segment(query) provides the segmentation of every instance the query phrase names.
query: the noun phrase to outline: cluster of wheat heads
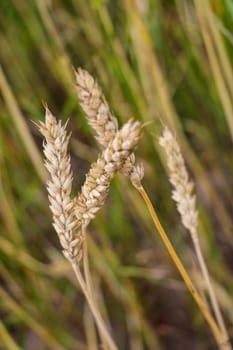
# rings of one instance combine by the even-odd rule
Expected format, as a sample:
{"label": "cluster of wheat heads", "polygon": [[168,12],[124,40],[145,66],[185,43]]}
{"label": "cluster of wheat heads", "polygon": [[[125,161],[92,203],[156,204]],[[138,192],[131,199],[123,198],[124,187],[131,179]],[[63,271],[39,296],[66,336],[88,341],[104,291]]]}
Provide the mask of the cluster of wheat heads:
{"label": "cluster of wheat heads", "polygon": [[[66,123],[63,127],[60,120],[58,122],[46,106],[45,121],[38,124],[39,130],[44,137],[44,145],[45,165],[50,175],[47,185],[48,194],[53,218],[53,225],[58,235],[63,251],[64,256],[69,260],[73,268],[93,313],[103,341],[108,349],[116,349],[116,346],[111,337],[105,325],[97,307],[94,301],[89,282],[90,276],[89,271],[85,269],[85,278],[83,278],[79,267],[79,263],[83,256],[87,261],[87,252],[85,246],[85,240],[86,228],[90,220],[94,218],[97,212],[103,205],[109,190],[110,183],[117,171],[121,170],[127,175],[131,177],[135,184],[143,175],[142,166],[134,166],[133,148],[138,142],[141,131],[141,122],[130,120],[118,129],[116,122],[114,131],[107,127],[103,132],[103,122],[96,123],[98,130],[101,135],[99,139],[104,146],[104,148],[98,157],[96,162],[92,164],[80,192],[77,197],[72,198],[71,195],[73,175],[71,170],[70,157],[68,153],[68,145],[70,137],[67,133],[66,128]],[[86,268],[89,265],[85,263]]]}
{"label": "cluster of wheat heads", "polygon": [[[57,121],[46,106],[45,122],[40,122],[38,126],[41,133],[45,137],[44,145],[45,165],[51,176],[47,184],[51,211],[53,215],[53,225],[58,235],[65,256],[71,264],[95,319],[104,347],[111,350],[117,348],[102,318],[94,298],[90,280],[91,276],[89,269],[86,239],[86,227],[95,216],[98,210],[103,206],[112,180],[117,171],[129,177],[131,182],[141,195],[147,206],[156,227],[174,263],[178,269],[185,283],[208,323],[220,348],[226,350],[231,348],[227,340],[227,334],[220,311],[201,252],[197,237],[197,225],[198,219],[195,204],[195,197],[191,194],[193,186],[187,174],[179,147],[169,130],[166,127],[159,143],[165,148],[168,156],[168,166],[171,172],[170,180],[174,187],[173,197],[177,204],[184,226],[190,231],[201,267],[210,295],[211,302],[217,319],[217,324],[207,306],[198,293],[166,234],[150,201],[141,183],[144,173],[143,164],[135,164],[135,156],[133,150],[139,139],[142,127],[141,122],[130,120],[119,130],[117,120],[110,110],[109,106],[98,84],[88,72],[80,68],[75,73],[77,95],[81,106],[87,117],[88,122],[95,131],[97,140],[102,147],[102,151],[99,155],[96,162],[92,164],[79,194],[72,199],[71,195],[72,183],[73,178],[68,150],[70,135],[67,134],[66,125],[62,126],[61,121]],[[82,257],[84,261],[84,273],[82,274],[79,266]]]}

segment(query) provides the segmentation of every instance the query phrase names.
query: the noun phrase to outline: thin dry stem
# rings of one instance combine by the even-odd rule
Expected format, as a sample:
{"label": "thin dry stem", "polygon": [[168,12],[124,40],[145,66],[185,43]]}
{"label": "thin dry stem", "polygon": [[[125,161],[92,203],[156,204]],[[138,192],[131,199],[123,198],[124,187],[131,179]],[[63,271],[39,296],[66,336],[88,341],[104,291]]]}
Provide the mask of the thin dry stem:
{"label": "thin dry stem", "polygon": [[73,263],[72,266],[73,269],[77,279],[80,285],[88,303],[99,329],[101,330],[101,333],[105,340],[110,350],[116,350],[118,349],[116,345],[111,337],[99,312],[92,298],[87,289],[87,287],[84,280],[82,276],[79,268],[77,264]]}
{"label": "thin dry stem", "polygon": [[95,321],[88,305],[87,303],[85,306],[83,318],[84,322],[85,333],[86,339],[86,349],[100,350],[99,349],[97,335],[95,323]]}
{"label": "thin dry stem", "polygon": [[[88,254],[87,239],[84,240],[83,249],[83,259],[84,273],[84,277],[86,282],[87,290],[95,305],[97,307],[96,301],[95,298],[93,291],[94,291],[91,274],[90,269]],[[107,346],[105,338],[101,331],[102,331],[99,327],[98,323],[97,326],[101,337],[102,343],[102,347],[103,349],[107,349]],[[86,232],[85,232],[83,234],[86,238]],[[83,228],[84,230],[86,229],[84,228]]]}

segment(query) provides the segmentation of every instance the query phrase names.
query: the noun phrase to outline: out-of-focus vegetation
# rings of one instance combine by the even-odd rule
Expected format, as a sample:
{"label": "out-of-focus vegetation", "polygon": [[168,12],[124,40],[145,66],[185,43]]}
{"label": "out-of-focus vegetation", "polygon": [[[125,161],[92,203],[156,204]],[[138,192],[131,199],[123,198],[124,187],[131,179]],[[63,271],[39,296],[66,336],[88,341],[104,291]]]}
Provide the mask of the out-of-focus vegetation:
{"label": "out-of-focus vegetation", "polygon": [[[41,139],[33,123],[44,118],[43,103],[47,103],[54,114],[65,120],[70,117],[69,127],[73,135],[71,149],[74,174],[74,191],[79,190],[91,162],[96,159],[98,147],[77,102],[73,85],[72,67],[80,66],[90,71],[98,80],[114,112],[121,123],[132,116],[146,122],[143,135],[136,153],[145,165],[145,177],[143,182],[173,243],[201,293],[204,289],[188,234],[183,228],[171,197],[165,164],[157,139],[161,129],[161,122],[169,125],[176,134],[196,186],[200,216],[199,235],[230,335],[233,336],[233,226],[232,222],[233,168],[232,142],[233,132],[233,5],[231,0],[194,1],[178,0],[174,1],[144,0],[106,1],[102,0],[1,0],[0,5],[0,273],[0,349],[97,349],[99,345],[93,321],[69,265],[61,255],[59,243],[52,226],[45,186],[46,173],[42,163]],[[160,240],[153,232],[151,220],[139,195],[126,179],[119,175],[112,184],[107,203],[90,226],[88,242],[96,296],[105,318],[120,349],[215,349],[215,343],[203,318],[184,286]]]}

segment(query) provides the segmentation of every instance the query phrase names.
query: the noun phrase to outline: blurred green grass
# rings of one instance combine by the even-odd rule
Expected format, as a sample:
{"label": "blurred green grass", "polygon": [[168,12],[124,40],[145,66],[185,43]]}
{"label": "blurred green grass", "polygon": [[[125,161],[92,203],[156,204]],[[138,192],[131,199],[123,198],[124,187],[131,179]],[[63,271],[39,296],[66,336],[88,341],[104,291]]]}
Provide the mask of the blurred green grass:
{"label": "blurred green grass", "polygon": [[[57,238],[52,227],[44,183],[46,176],[41,160],[42,150],[41,139],[33,123],[44,118],[43,103],[47,103],[54,114],[65,120],[70,117],[69,128],[74,136],[71,145],[72,163],[75,177],[74,192],[80,188],[91,161],[95,160],[98,149],[91,131],[78,105],[74,90],[72,68],[80,66],[90,71],[98,80],[120,124],[132,116],[150,124],[146,127],[136,153],[145,165],[144,184],[179,254],[201,290],[203,286],[197,272],[195,259],[188,235],[181,226],[180,220],[170,196],[170,187],[157,139],[161,129],[161,121],[168,124],[176,134],[181,145],[189,169],[195,181],[200,212],[200,234],[205,254],[231,335],[233,331],[232,235],[233,231],[232,174],[233,97],[232,62],[233,56],[232,41],[233,13],[231,1],[187,1],[130,0],[122,1],[81,0],[51,1],[2,0],[0,4],[0,95],[0,248],[1,340],[3,349],[92,349],[93,340],[88,331],[92,321],[86,313],[83,296],[78,292],[72,271],[61,255]],[[96,284],[96,292],[120,349],[215,349],[212,337],[199,312],[193,304],[159,239],[154,239],[152,223],[139,196],[126,180],[119,175],[113,182],[107,204],[90,226],[89,239],[91,266]]]}

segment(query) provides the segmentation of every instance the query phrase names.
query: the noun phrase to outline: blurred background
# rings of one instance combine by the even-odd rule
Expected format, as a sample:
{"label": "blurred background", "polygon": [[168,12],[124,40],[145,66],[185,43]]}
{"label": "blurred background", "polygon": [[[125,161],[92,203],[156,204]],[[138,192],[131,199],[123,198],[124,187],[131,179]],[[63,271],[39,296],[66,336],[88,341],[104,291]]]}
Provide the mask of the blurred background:
{"label": "blurred background", "polygon": [[[132,116],[147,123],[135,154],[145,167],[144,185],[170,238],[201,294],[205,294],[204,284],[197,268],[197,263],[189,235],[183,227],[172,199],[165,161],[158,142],[163,123],[168,124],[177,137],[190,173],[194,180],[198,201],[200,238],[204,253],[224,315],[229,333],[233,337],[233,226],[232,222],[233,166],[232,144],[233,130],[233,2],[229,0],[123,0],[53,0],[1,0],[0,7],[0,253],[0,349],[57,350],[97,350],[101,347],[91,315],[68,262],[62,256],[58,240],[52,225],[45,185],[47,175],[42,162],[42,139],[32,121],[43,120],[45,101],[56,116],[65,121],[70,118],[68,129],[73,132],[70,147],[74,177],[74,195],[80,189],[90,165],[96,158],[99,151],[98,146],[80,108],[75,94],[73,68],[81,67],[88,70],[98,80],[114,113],[121,124]],[[212,334],[180,278],[154,228],[142,199],[127,179],[118,174],[112,184],[107,203],[89,227],[88,240],[91,268],[95,286],[94,291],[102,312],[120,349],[132,350],[155,349],[161,350],[172,349],[217,349]]]}

